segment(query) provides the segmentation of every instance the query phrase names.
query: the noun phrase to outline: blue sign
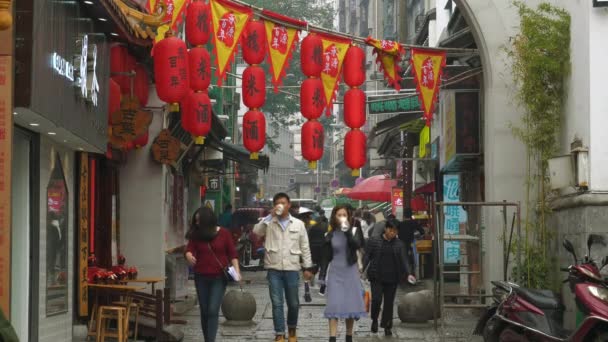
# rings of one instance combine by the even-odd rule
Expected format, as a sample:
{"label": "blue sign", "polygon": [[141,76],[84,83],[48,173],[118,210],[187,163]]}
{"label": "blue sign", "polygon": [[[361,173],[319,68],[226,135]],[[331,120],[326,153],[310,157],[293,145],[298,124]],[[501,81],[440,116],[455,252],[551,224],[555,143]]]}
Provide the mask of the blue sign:
{"label": "blue sign", "polygon": [[[444,235],[458,235],[460,231],[460,224],[467,222],[467,212],[460,206],[444,206]],[[445,203],[452,203],[460,201],[460,174],[447,174],[443,176],[443,199]],[[454,241],[446,241],[444,244],[444,263],[457,263],[460,259],[460,242]]]}

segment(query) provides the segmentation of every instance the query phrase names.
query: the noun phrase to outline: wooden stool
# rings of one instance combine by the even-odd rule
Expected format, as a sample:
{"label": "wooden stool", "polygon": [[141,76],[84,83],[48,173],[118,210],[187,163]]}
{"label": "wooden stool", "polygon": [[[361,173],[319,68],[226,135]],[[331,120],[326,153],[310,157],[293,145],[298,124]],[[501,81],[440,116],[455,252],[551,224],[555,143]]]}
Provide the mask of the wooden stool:
{"label": "wooden stool", "polygon": [[[131,303],[130,306],[129,314],[133,313],[134,317],[134,325],[133,340],[136,341],[138,336],[138,323],[140,307],[140,304],[136,303]],[[117,301],[112,303],[114,305],[126,308],[127,304],[127,302],[121,301]],[[126,318],[127,324],[126,328],[128,329],[129,325],[128,324],[129,317]]]}
{"label": "wooden stool", "polygon": [[[125,307],[115,306],[100,306],[97,318],[97,342],[105,342],[105,337],[112,337],[117,338],[118,342],[127,342],[127,333],[124,325],[126,317],[127,310]],[[117,328],[116,332],[108,332],[110,320],[117,320]]]}

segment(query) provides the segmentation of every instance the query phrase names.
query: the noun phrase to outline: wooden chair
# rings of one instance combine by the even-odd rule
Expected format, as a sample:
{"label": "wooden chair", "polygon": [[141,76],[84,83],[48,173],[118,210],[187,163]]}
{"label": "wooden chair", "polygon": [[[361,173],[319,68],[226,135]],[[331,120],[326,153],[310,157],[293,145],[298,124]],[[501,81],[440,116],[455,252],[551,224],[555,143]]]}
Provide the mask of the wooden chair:
{"label": "wooden chair", "polygon": [[[132,314],[134,326],[133,333],[133,341],[136,341],[138,336],[139,314],[140,308],[143,303],[142,304],[134,302],[133,301],[130,305],[130,315]],[[117,301],[112,303],[113,305],[122,307],[126,308],[127,302],[123,301]],[[129,325],[128,326],[129,319],[132,317],[128,317],[126,318],[127,324],[126,328],[128,329]],[[128,332],[129,334],[131,330],[129,328]]]}
{"label": "wooden chair", "polygon": [[[112,337],[117,338],[118,342],[126,342],[128,333],[126,327],[124,326],[127,321],[127,308],[119,306],[100,306],[97,317],[97,342],[105,342],[105,337]],[[111,320],[116,320],[117,324],[117,328],[115,332],[109,330],[109,324]]]}

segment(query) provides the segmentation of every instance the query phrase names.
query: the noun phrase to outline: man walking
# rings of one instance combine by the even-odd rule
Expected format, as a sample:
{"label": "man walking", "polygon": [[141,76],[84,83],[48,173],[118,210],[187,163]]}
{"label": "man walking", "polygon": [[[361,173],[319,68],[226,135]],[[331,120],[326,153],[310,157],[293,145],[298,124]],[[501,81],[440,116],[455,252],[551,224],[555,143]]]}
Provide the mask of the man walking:
{"label": "man walking", "polygon": [[270,214],[254,226],[254,233],[261,237],[265,237],[265,254],[264,265],[267,270],[267,277],[272,305],[273,321],[276,336],[275,341],[285,341],[285,329],[284,300],[286,300],[288,309],[287,319],[288,335],[288,342],[297,342],[296,330],[299,310],[299,276],[301,268],[304,267],[304,278],[309,281],[312,277],[312,262],[308,236],[304,223],[290,215],[291,204],[289,196],[284,193],[277,193],[273,199],[273,208]]}

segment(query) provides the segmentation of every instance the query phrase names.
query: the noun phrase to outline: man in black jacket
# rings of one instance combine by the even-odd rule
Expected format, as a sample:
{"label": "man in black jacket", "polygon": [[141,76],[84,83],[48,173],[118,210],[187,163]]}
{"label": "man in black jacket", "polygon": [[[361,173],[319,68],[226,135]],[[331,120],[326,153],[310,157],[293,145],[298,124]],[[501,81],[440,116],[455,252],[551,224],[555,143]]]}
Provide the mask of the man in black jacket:
{"label": "man in black jacket", "polygon": [[394,301],[398,285],[402,278],[411,274],[409,268],[404,244],[397,238],[398,232],[398,223],[393,220],[386,221],[384,232],[381,237],[373,237],[369,239],[366,249],[364,264],[364,269],[367,269],[367,276],[371,284],[371,291],[372,299],[371,312],[372,324],[371,331],[375,334],[378,330],[378,319],[381,305],[384,298],[384,303],[381,322],[380,326],[385,329],[385,336],[392,336],[392,328]]}

